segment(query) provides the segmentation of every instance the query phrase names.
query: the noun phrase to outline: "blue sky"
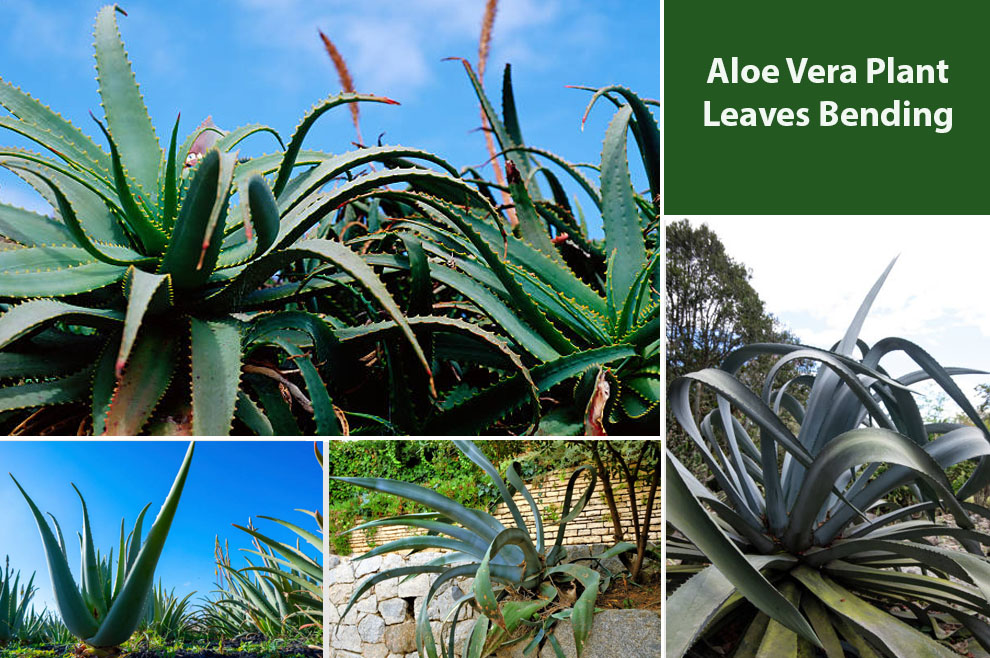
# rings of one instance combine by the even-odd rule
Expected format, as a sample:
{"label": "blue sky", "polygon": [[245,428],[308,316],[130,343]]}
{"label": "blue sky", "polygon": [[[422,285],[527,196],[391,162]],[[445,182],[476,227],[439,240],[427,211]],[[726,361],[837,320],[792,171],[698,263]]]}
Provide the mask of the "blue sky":
{"label": "blue sky", "polygon": [[[0,441],[0,524],[3,539],[0,545],[0,556],[9,555],[12,567],[21,571],[23,578],[36,571],[36,605],[54,607],[42,541],[29,507],[6,473],[12,473],[43,512],[51,512],[58,520],[66,537],[70,566],[78,581],[79,555],[75,533],[83,528],[80,503],[69,483],[75,483],[86,499],[96,547],[105,552],[118,544],[121,517],[129,531],[139,511],[151,501],[144,534],[166,498],[188,445],[183,442],[135,442],[103,441],[42,442]],[[198,441],[189,474],[156,575],[180,597],[193,590],[204,596],[214,588],[214,538],[229,539],[232,552],[251,546],[247,535],[230,524],[245,525],[252,518],[260,531],[282,541],[295,543],[295,534],[269,521],[255,519],[259,515],[278,517],[315,532],[315,520],[295,509],[320,509],[323,489],[321,472],[309,441],[256,442]],[[246,566],[241,556],[232,556],[234,566]],[[320,551],[308,550],[308,554],[318,556]]]}
{"label": "blue sky", "polygon": [[[209,114],[225,129],[256,122],[272,125],[287,139],[301,116],[316,101],[339,90],[339,82],[318,37],[317,28],[328,34],[348,61],[358,91],[386,95],[403,103],[400,107],[362,105],[362,133],[368,143],[384,132],[384,142],[422,147],[440,154],[458,166],[482,164],[487,158],[483,134],[471,131],[480,125],[477,104],[461,64],[440,59],[460,55],[475,62],[484,0],[371,0],[363,2],[284,0],[223,0],[207,3],[186,0],[166,3],[138,1],[120,3],[130,14],[117,20],[160,140],[181,110],[183,136]],[[502,0],[499,4],[486,83],[490,96],[498,99],[504,62],[512,62],[515,94],[525,137],[529,144],[550,149],[575,162],[598,162],[611,107],[596,107],[583,133],[579,124],[589,93],[565,88],[569,84],[600,86],[619,82],[650,98],[660,97],[660,3],[650,0]],[[91,135],[96,127],[87,115],[90,110],[101,116],[92,55],[92,21],[103,2],[0,2],[0,21],[6,37],[0,41],[0,75],[50,105]],[[322,117],[308,146],[334,152],[347,151],[354,136],[347,110]],[[0,200],[36,208],[29,191],[4,172],[0,179]],[[261,135],[245,148],[245,154],[273,150],[274,141]],[[18,143],[12,136],[0,138],[0,144]]]}

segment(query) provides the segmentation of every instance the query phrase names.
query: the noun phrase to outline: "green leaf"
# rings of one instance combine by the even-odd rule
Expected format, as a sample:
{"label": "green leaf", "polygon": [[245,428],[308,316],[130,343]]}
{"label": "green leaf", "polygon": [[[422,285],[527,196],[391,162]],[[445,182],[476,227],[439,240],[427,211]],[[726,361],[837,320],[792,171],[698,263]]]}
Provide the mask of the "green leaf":
{"label": "green leaf", "polygon": [[[144,604],[153,585],[155,570],[174,517],[188,473],[194,450],[194,443],[190,443],[189,447],[168,495],[159,512],[147,536],[119,594],[110,608],[97,634],[87,639],[87,643],[97,647],[118,646],[127,640],[135,630],[144,612]],[[136,532],[134,542],[140,541],[140,537]]]}
{"label": "green leaf", "polygon": [[51,217],[5,204],[0,204],[0,235],[10,240],[25,246],[63,246],[72,242],[73,238],[64,225]]}
{"label": "green leaf", "polygon": [[[666,459],[666,519],[700,549],[718,569],[745,597],[748,601],[772,618],[777,620],[817,646],[822,646],[808,622],[800,613],[746,558],[735,544],[729,539],[692,494],[680,474],[674,466],[668,451]],[[668,627],[667,655],[676,658],[683,656],[695,639],[672,633],[673,627]],[[675,639],[680,641],[676,644],[670,644]]]}
{"label": "green leaf", "polygon": [[254,255],[264,254],[274,242],[278,233],[281,219],[276,201],[264,178],[258,175],[252,175],[246,186],[247,192],[249,220],[256,236],[256,243]]}
{"label": "green leaf", "polygon": [[584,590],[575,603],[570,617],[572,624],[577,655],[580,657],[591,631],[595,606],[599,588],[600,574],[595,570],[583,565],[573,564],[564,564],[548,570],[547,574],[564,573],[578,580],[582,585]]}
{"label": "green leaf", "polygon": [[218,219],[226,211],[232,166],[229,154],[222,155],[214,149],[206,154],[195,170],[189,189],[184,199],[171,237],[159,268],[160,273],[172,275],[173,286],[180,289],[192,288],[203,284],[213,271],[222,243],[223,222]]}
{"label": "green leaf", "polygon": [[634,192],[630,178],[626,150],[626,135],[632,110],[628,105],[618,111],[607,129],[602,156],[602,218],[606,241],[605,249],[608,257],[619,254],[608,287],[616,308],[620,308],[625,304],[637,275],[646,263],[646,251],[639,212],[634,199]]}
{"label": "green leaf", "polygon": [[281,160],[273,190],[274,196],[279,197],[289,180],[292,169],[295,165],[303,142],[308,132],[317,119],[330,109],[343,104],[359,102],[375,102],[395,105],[399,103],[388,98],[362,94],[345,93],[329,97],[317,104],[305,115],[296,128]]}
{"label": "green leaf", "polygon": [[0,411],[32,408],[79,401],[86,398],[89,391],[92,369],[86,369],[77,373],[60,378],[46,381],[5,386],[0,389]]}
{"label": "green leaf", "polygon": [[48,299],[39,299],[25,302],[11,308],[0,317],[0,348],[1,348],[50,322],[58,320],[71,324],[99,327],[123,320],[123,315],[118,311],[88,308]]}
{"label": "green leaf", "polygon": [[94,634],[99,627],[91,612],[87,608],[73,578],[72,574],[61,546],[41,512],[17,480],[11,475],[13,481],[26,500],[34,517],[41,535],[52,583],[52,588],[57,608],[62,621],[73,635],[79,638],[87,638]]}
{"label": "green leaf", "polygon": [[921,657],[940,657],[949,658],[957,654],[884,611],[860,598],[853,593],[808,567],[799,566],[790,573],[821,600],[827,609],[845,619],[869,638],[871,644],[882,647],[893,655],[907,655]]}
{"label": "green leaf", "polygon": [[124,49],[116,23],[115,12],[120,10],[114,5],[102,7],[97,16],[95,31],[95,51],[99,90],[110,131],[119,145],[122,161],[144,195],[152,195],[157,188],[158,170],[161,154],[159,143]]}
{"label": "green leaf", "polygon": [[178,338],[168,325],[158,324],[148,328],[139,336],[127,365],[112,397],[104,429],[107,435],[135,435],[139,433],[169,386],[178,358]]}
{"label": "green leaf", "polygon": [[194,435],[229,435],[237,401],[241,370],[241,332],[238,326],[230,321],[213,321],[190,318],[191,352],[192,430]]}
{"label": "green leaf", "polygon": [[132,266],[128,269],[124,284],[127,306],[120,346],[114,368],[117,377],[119,378],[127,361],[143,321],[149,310],[160,310],[171,303],[172,292],[171,288],[170,275],[161,275],[151,274]]}
{"label": "green leaf", "polygon": [[15,247],[0,250],[0,296],[11,298],[38,297],[56,297],[87,292],[109,285],[121,279],[126,271],[123,267],[101,262],[80,247]]}

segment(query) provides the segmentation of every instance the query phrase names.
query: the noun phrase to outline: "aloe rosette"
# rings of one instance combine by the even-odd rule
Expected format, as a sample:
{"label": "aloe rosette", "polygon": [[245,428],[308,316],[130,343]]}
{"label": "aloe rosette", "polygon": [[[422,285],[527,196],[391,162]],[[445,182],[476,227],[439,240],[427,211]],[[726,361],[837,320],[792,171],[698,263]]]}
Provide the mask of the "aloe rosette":
{"label": "aloe rosette", "polygon": [[[966,501],[990,482],[990,431],[952,377],[979,371],[942,366],[918,345],[901,338],[885,338],[870,346],[859,337],[862,324],[894,263],[890,264],[866,297],[842,340],[829,351],[800,345],[758,344],[745,346],[728,355],[720,366],[685,375],[670,384],[670,409],[704,460],[706,485],[668,451],[666,463],[666,519],[675,532],[668,532],[665,556],[680,563],[668,565],[667,656],[685,656],[702,636],[716,636],[730,619],[743,629],[736,656],[806,656],[817,645],[831,658],[843,657],[850,648],[860,655],[957,656],[944,640],[968,632],[985,650],[990,644],[990,563],[982,547],[990,544],[990,535],[976,528],[974,518],[990,518],[989,509]],[[930,379],[956,403],[974,424],[925,424],[910,385]],[[776,359],[757,394],[734,377],[744,363],[763,354]],[[900,353],[916,363],[920,370],[893,379],[879,363],[890,353]],[[717,407],[695,419],[691,409],[692,388],[698,385],[717,394]],[[954,491],[945,469],[970,459],[979,463],[967,481]],[[817,370],[781,381],[782,368],[797,361],[817,365]],[[913,491],[914,503],[895,504],[884,497],[903,485]],[[949,520],[935,520],[938,508],[948,513]]]}
{"label": "aloe rosette", "polygon": [[119,544],[115,569],[112,551],[104,557],[97,552],[91,532],[87,506],[81,492],[73,485],[82,505],[83,527],[80,535],[80,565],[81,587],[76,584],[69,566],[66,546],[61,529],[53,516],[54,531],[37,506],[13,475],[11,477],[29,505],[40,532],[51,577],[55,603],[64,624],[76,638],[101,652],[118,647],[130,637],[143,620],[145,608],[154,584],[154,574],[178,506],[194,452],[194,444],[190,443],[168,495],[146,536],[142,535],[144,518],[150,503],[141,510],[131,531],[125,534],[125,523],[121,521]]}
{"label": "aloe rosette", "polygon": [[[368,195],[402,205],[406,212],[394,220],[391,231],[402,236],[407,256],[375,253],[367,261],[390,270],[414,272],[418,269],[472,306],[477,324],[505,338],[531,371],[531,382],[519,374],[503,378],[492,387],[462,391],[423,423],[426,432],[477,433],[502,420],[528,401],[533,384],[541,393],[569,379],[580,378],[574,392],[575,408],[569,415],[574,431],[581,429],[581,417],[593,395],[598,371],[604,367],[611,389],[606,416],[614,428],[635,432],[653,432],[659,427],[660,379],[660,252],[658,243],[659,131],[646,102],[625,87],[596,89],[587,110],[604,97],[618,108],[606,132],[600,167],[600,186],[588,178],[579,167],[550,152],[526,146],[521,135],[508,66],[503,80],[503,119],[498,116],[469,65],[464,64],[507,163],[507,179],[517,224],[508,231],[509,217],[490,213],[480,205],[450,203],[432,189],[380,190]],[[604,241],[590,239],[555,172],[537,158],[562,169],[585,192],[603,219]],[[630,176],[626,137],[631,131],[637,141],[651,189],[646,196],[635,192]],[[474,170],[464,170],[463,179],[473,183],[493,204],[498,185],[478,178]],[[552,196],[544,200],[538,184],[540,177],[547,182]],[[541,409],[535,405],[531,430],[537,427]],[[373,233],[366,241],[382,239]]]}
{"label": "aloe rosette", "polygon": [[[300,264],[328,264],[390,320],[428,377],[431,366],[395,300],[365,261],[331,236],[312,239],[313,228],[338,207],[380,185],[445,177],[412,161],[438,162],[434,155],[405,147],[376,147],[340,156],[304,150],[303,141],[316,120],[333,107],[361,101],[395,103],[377,96],[342,94],[321,101],[304,116],[283,151],[246,160],[233,151],[248,136],[276,131],[254,123],[225,133],[206,122],[179,145],[177,119],[167,149],[161,148],[130,67],[116,25],[117,7],[107,6],[96,15],[95,51],[105,123],[97,121],[110,150],[104,151],[68,121],[7,82],[0,82],[0,102],[13,116],[0,118],[0,125],[42,145],[50,155],[0,147],[0,163],[34,186],[56,209],[51,217],[0,204],[0,292],[0,412],[74,402],[91,404],[93,433],[134,434],[143,431],[190,431],[195,434],[227,434],[236,416],[246,430],[262,433],[300,433],[278,392],[288,386],[272,353],[281,354],[287,369],[300,371],[309,397],[291,387],[321,433],[341,432],[317,365],[336,345],[323,319],[299,304],[323,292],[320,279],[294,275]],[[371,162],[384,162],[393,168],[364,177],[354,172]],[[324,192],[323,185],[344,176],[348,183]]]}
{"label": "aloe rosette", "polygon": [[[400,577],[411,578],[421,574],[437,574],[416,615],[416,643],[420,656],[454,658],[456,629],[465,606],[471,604],[479,613],[460,655],[486,657],[506,643],[525,641],[527,655],[547,643],[560,650],[552,629],[559,619],[571,619],[577,652],[580,656],[589,636],[601,575],[587,566],[565,562],[566,552],[563,542],[567,524],[574,520],[583,510],[593,493],[597,479],[595,468],[586,465],[576,469],[569,479],[554,543],[546,541],[540,509],[522,479],[518,463],[512,461],[505,472],[508,485],[484,454],[470,441],[453,441],[460,451],[482,469],[497,489],[516,525],[508,528],[488,513],[466,507],[430,489],[402,481],[367,477],[333,477],[338,481],[404,498],[434,511],[378,519],[354,527],[346,532],[389,526],[403,526],[427,533],[392,541],[359,555],[358,560],[396,551],[434,549],[445,551],[441,556],[425,564],[392,568],[371,576],[355,588],[340,619],[344,618],[365,592],[382,581]],[[458,600],[444,617],[451,622],[446,643],[441,637],[440,655],[430,622],[429,606],[444,584],[455,578],[473,577],[473,591]],[[511,496],[518,491],[529,506],[533,517],[533,534]],[[582,592],[569,607],[562,602],[559,590],[581,584]],[[589,485],[575,501],[573,496],[582,473],[590,474]]]}
{"label": "aloe rosette", "polygon": [[21,584],[20,571],[11,571],[8,557],[5,563],[4,571],[0,575],[0,645],[4,645],[16,639],[20,639],[30,632],[32,624],[32,617],[29,613],[30,605],[32,599],[37,590],[34,586],[34,573],[26,583]]}

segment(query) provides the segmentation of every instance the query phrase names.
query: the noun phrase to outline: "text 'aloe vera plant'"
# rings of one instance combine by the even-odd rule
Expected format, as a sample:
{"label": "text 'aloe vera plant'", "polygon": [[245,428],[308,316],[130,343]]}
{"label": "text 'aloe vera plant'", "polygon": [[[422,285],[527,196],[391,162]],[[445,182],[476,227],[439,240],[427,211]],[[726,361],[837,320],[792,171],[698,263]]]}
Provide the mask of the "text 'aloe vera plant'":
{"label": "text 'aloe vera plant'", "polygon": [[[232,150],[251,134],[276,131],[254,123],[227,133],[205,123],[179,146],[177,119],[167,149],[161,147],[136,84],[116,27],[116,6],[99,11],[95,31],[95,52],[106,125],[98,121],[109,148],[109,155],[69,122],[7,82],[0,83],[0,104],[14,116],[0,118],[0,125],[42,145],[52,156],[14,148],[0,148],[0,163],[34,186],[57,210],[54,218],[0,204],[0,236],[7,239],[0,256],[0,412],[71,402],[90,403],[93,433],[136,434],[150,425],[153,430],[226,435],[236,416],[246,431],[299,434],[279,393],[292,391],[321,433],[340,433],[341,427],[316,364],[324,364],[337,340],[328,328],[347,324],[308,312],[294,302],[321,291],[308,274],[317,264],[330,264],[373,308],[376,303],[408,342],[427,375],[430,365],[393,297],[361,257],[330,236],[301,240],[327,215],[369,189],[414,178],[442,177],[436,172],[411,165],[356,178],[353,170],[375,160],[391,164],[402,158],[437,160],[433,155],[402,147],[380,147],[337,156],[301,149],[307,133],[319,117],[336,106],[363,101],[395,103],[376,96],[345,94],[322,100],[305,115],[281,153],[240,160]],[[323,185],[343,175],[355,179],[331,192],[319,192]],[[297,371],[310,396],[285,377],[283,370]]]}
{"label": "text 'aloe vera plant'", "polygon": [[[975,517],[990,518],[990,509],[964,501],[990,483],[990,432],[951,376],[978,372],[967,368],[944,368],[919,346],[902,338],[884,338],[871,346],[858,337],[862,324],[892,266],[892,262],[866,297],[843,339],[830,350],[783,344],[754,344],[735,350],[717,367],[677,378],[670,386],[670,408],[703,458],[712,490],[667,452],[666,520],[677,532],[668,532],[666,556],[680,563],[668,566],[667,656],[682,657],[702,637],[714,638],[729,624],[735,624],[736,656],[810,656],[817,645],[831,658],[848,655],[956,656],[943,640],[963,628],[985,649],[990,648],[990,563],[980,545],[990,545],[990,535],[975,529]],[[910,385],[930,379],[961,407],[975,425],[925,424]],[[777,357],[757,395],[733,376],[745,362],[763,354]],[[690,407],[691,386],[702,386],[717,394],[717,406],[696,422]],[[879,364],[891,352],[901,352],[921,369],[894,379]],[[945,470],[965,460],[980,460],[971,477],[954,492]],[[797,361],[817,364],[817,372],[778,382],[780,370]],[[885,495],[907,484],[917,501],[903,506],[886,504]],[[949,522],[934,519],[939,507],[951,515]],[[956,541],[965,551],[947,547],[944,540]]]}
{"label": "text 'aloe vera plant'", "polygon": [[[370,477],[336,477],[332,479],[376,491],[392,494],[426,506],[434,512],[401,515],[372,521],[353,528],[347,532],[387,526],[404,526],[428,533],[388,542],[355,559],[364,559],[390,552],[408,550],[439,549],[448,552],[424,565],[392,568],[366,579],[353,592],[341,620],[364,593],[379,582],[398,577],[413,577],[420,574],[437,574],[417,613],[416,642],[419,654],[437,658],[438,654],[428,612],[429,605],[445,583],[459,577],[474,577],[473,591],[457,601],[446,617],[451,620],[447,643],[440,639],[443,658],[454,657],[456,624],[465,605],[470,604],[480,613],[460,655],[486,658],[504,644],[528,640],[526,651],[529,655],[548,641],[559,654],[560,648],[551,630],[558,619],[571,619],[578,656],[582,652],[590,632],[600,578],[598,572],[584,565],[565,564],[566,552],[563,542],[567,524],[579,516],[593,493],[597,477],[593,467],[583,466],[575,470],[569,481],[554,543],[546,544],[541,512],[522,479],[517,462],[511,462],[506,471],[508,487],[494,466],[471,441],[454,441],[455,445],[490,478],[515,521],[515,527],[507,528],[487,512],[469,509],[432,490],[406,482]],[[511,496],[518,490],[533,512],[535,543],[524,518]],[[591,482],[572,507],[574,490],[580,475],[587,470]],[[579,583],[582,591],[570,606],[562,602],[561,588],[575,588]]]}
{"label": "text 'aloe vera plant'", "polygon": [[125,525],[122,519],[116,565],[114,569],[113,549],[104,557],[95,549],[85,500],[77,489],[83,512],[83,527],[80,536],[80,565],[81,587],[77,587],[69,566],[65,541],[57,520],[53,516],[54,532],[42,513],[17,480],[11,476],[30,507],[40,532],[51,577],[56,606],[65,625],[73,635],[100,654],[112,653],[127,640],[143,621],[145,608],[154,584],[154,574],[178,505],[194,452],[194,444],[190,444],[170,491],[147,535],[142,539],[143,520],[150,503],[138,515],[132,530],[125,534]]}

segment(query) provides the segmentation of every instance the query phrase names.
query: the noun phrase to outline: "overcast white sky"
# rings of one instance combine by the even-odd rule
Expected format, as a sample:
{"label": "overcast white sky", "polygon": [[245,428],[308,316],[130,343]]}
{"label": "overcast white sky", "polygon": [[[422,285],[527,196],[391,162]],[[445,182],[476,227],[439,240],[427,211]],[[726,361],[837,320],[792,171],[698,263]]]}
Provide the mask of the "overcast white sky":
{"label": "overcast white sky", "polygon": [[[695,225],[705,223],[719,236],[731,256],[752,269],[751,282],[768,307],[805,344],[827,348],[842,337],[859,304],[891,259],[900,255],[863,328],[861,337],[871,344],[884,337],[899,336],[919,344],[945,366],[965,366],[990,371],[990,276],[990,218],[971,216],[699,216],[687,218]],[[917,368],[907,359],[893,354],[880,363],[896,376]],[[990,376],[969,376],[956,379],[965,392],[969,393],[977,383],[990,382]]]}

